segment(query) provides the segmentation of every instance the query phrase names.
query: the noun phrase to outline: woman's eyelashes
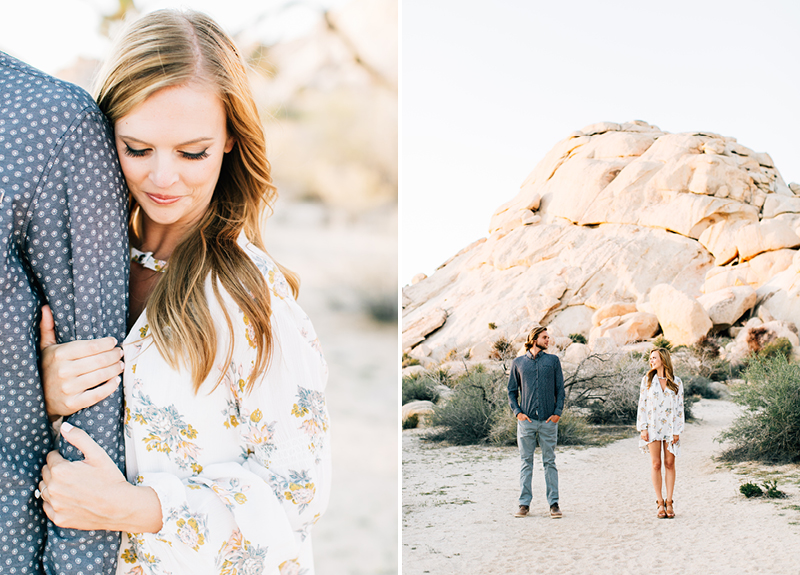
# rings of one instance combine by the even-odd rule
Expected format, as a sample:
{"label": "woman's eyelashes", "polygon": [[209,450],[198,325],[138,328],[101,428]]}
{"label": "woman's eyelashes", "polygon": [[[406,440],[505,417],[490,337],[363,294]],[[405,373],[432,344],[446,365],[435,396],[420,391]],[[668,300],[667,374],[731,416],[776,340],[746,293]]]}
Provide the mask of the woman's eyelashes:
{"label": "woman's eyelashes", "polygon": [[[141,149],[135,149],[126,144],[125,146],[124,153],[128,156],[136,158],[143,157],[151,150],[149,148]],[[194,153],[179,151],[179,154],[184,158],[188,160],[201,160],[208,157],[208,149],[205,149],[200,152]]]}
{"label": "woman's eyelashes", "polygon": [[132,148],[126,143],[124,153],[131,157],[143,157],[149,149],[140,149],[142,150]]}
{"label": "woman's eyelashes", "polygon": [[179,153],[185,158],[191,160],[199,160],[204,159],[208,157],[207,149],[197,153],[181,152]]}

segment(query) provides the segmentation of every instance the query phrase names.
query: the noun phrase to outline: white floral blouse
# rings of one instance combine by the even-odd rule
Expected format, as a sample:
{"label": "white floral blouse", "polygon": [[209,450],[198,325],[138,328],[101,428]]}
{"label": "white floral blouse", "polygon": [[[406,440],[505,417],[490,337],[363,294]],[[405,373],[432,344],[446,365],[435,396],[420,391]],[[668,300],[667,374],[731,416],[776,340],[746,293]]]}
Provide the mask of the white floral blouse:
{"label": "white floral blouse", "polygon": [[[128,481],[155,489],[160,500],[164,525],[156,534],[123,534],[117,572],[121,575],[252,575],[312,575],[314,571],[311,552],[310,529],[327,507],[330,485],[329,423],[324,394],[328,371],[311,322],[295,301],[284,276],[267,255],[240,236],[239,243],[268,280],[271,296],[274,347],[269,368],[249,394],[243,389],[254,364],[255,348],[247,318],[224,290],[220,290],[233,325],[234,351],[230,365],[223,365],[227,354],[228,332],[224,315],[207,279],[206,293],[219,341],[218,361],[199,393],[195,394],[189,370],[175,371],[163,359],[149,335],[146,313],[141,314],[124,343],[125,438]],[[223,372],[223,381],[216,388],[212,387]]]}
{"label": "white floral blouse", "polygon": [[679,435],[683,432],[685,423],[684,414],[684,387],[679,377],[675,376],[674,380],[678,387],[677,394],[668,388],[662,390],[656,374],[648,390],[645,376],[641,382],[637,419],[637,431],[648,430],[649,437],[647,442],[640,439],[639,446],[643,453],[649,453],[648,443],[656,441],[667,441],[667,449],[676,456],[680,454],[680,440],[674,444],[672,443],[673,435]]}

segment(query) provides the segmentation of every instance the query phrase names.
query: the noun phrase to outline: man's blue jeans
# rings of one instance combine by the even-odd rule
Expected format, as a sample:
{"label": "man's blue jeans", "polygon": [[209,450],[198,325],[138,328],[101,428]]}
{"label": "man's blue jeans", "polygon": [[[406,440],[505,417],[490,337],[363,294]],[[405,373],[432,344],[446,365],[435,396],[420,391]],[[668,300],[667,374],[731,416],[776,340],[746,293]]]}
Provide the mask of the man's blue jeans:
{"label": "man's blue jeans", "polygon": [[531,487],[532,481],[534,453],[537,443],[541,448],[542,457],[545,475],[547,502],[551,506],[559,501],[558,487],[558,475],[555,463],[555,448],[557,440],[558,423],[535,420],[531,421],[517,420],[517,435],[521,458],[520,479],[521,492],[519,500],[520,505],[530,506],[532,495]]}

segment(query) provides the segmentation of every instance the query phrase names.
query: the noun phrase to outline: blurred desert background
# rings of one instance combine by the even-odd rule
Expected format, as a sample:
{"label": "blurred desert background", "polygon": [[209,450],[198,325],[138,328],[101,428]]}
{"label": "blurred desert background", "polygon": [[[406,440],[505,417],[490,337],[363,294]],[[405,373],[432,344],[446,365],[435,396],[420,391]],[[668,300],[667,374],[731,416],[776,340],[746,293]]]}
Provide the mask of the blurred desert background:
{"label": "blurred desert background", "polygon": [[[316,526],[314,540],[317,573],[321,575],[397,573],[398,478],[397,323],[398,73],[398,4],[396,0],[190,2],[127,0],[38,0],[0,6],[0,49],[51,74],[89,89],[98,63],[124,19],[164,7],[190,7],[210,14],[233,36],[252,69],[251,79],[264,122],[274,179],[281,196],[265,226],[267,246],[272,256],[301,275],[300,303],[313,320],[329,364],[328,401],[333,427],[334,484],[329,510]],[[43,24],[31,28],[32,18]]]}

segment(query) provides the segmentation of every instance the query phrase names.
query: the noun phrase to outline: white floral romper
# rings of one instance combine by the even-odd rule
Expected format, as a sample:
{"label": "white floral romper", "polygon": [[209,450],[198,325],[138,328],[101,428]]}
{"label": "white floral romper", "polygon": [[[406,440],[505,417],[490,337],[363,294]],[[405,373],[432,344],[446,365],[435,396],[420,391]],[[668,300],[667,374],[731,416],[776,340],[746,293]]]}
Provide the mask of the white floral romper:
{"label": "white floral romper", "polygon": [[[219,340],[217,362],[197,395],[188,370],[175,371],[167,364],[148,335],[147,313],[142,313],[124,342],[125,368],[124,372],[126,471],[130,482],[154,488],[161,502],[163,529],[155,534],[123,534],[117,575],[207,575],[313,575],[310,529],[327,507],[330,487],[329,424],[324,394],[328,371],[310,321],[293,298],[285,278],[269,257],[246,240],[243,233],[238,242],[266,277],[271,292],[273,349],[270,365],[249,394],[244,387],[254,363],[255,348],[247,318],[224,290],[220,289],[234,329],[234,358],[227,366],[228,330],[223,313],[207,279],[206,294]],[[220,374],[225,374],[221,383],[214,388]]]}
{"label": "white floral romper", "polygon": [[648,454],[649,450],[647,444],[653,441],[667,441],[667,449],[676,456],[680,454],[680,440],[672,445],[672,436],[682,434],[684,429],[684,387],[679,377],[674,377],[674,381],[679,386],[677,394],[668,388],[662,390],[656,374],[648,390],[646,383],[646,375],[642,380],[640,391],[636,426],[638,431],[648,430],[648,443],[640,439],[639,446],[643,453]]}

